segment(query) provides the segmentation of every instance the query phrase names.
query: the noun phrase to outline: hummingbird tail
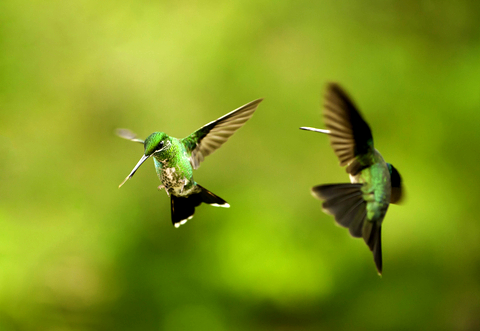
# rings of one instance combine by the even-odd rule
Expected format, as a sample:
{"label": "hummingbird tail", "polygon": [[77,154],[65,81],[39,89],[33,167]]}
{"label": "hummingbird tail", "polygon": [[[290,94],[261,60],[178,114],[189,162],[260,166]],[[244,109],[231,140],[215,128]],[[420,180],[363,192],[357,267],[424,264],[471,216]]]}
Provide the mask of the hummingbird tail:
{"label": "hummingbird tail", "polygon": [[382,261],[381,238],[381,226],[375,222],[369,222],[367,221],[364,228],[363,238],[373,254],[375,264],[379,275],[382,275]]}
{"label": "hummingbird tail", "polygon": [[201,190],[198,192],[185,197],[182,197],[171,195],[171,211],[172,221],[173,225],[177,228],[181,225],[185,224],[189,219],[193,218],[194,213],[196,207],[203,203],[209,204],[213,206],[226,207],[226,208],[230,207],[228,203],[224,200],[201,186],[197,184],[197,187]]}
{"label": "hummingbird tail", "polygon": [[324,201],[322,205],[324,211],[329,214],[333,215],[338,225],[348,228],[351,235],[358,238],[363,238],[373,254],[378,273],[382,273],[381,233],[381,226],[375,222],[372,222],[367,219],[366,202],[363,198],[363,193],[361,189],[364,184],[354,183],[347,183],[343,184],[336,184],[320,185],[312,188],[312,194],[316,197]]}

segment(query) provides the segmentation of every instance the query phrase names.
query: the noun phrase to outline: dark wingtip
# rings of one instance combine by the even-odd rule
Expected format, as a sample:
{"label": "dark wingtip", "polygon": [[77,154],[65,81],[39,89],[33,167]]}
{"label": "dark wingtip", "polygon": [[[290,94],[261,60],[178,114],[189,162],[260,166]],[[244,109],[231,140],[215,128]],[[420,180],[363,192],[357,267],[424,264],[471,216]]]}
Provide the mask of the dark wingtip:
{"label": "dark wingtip", "polygon": [[246,104],[249,105],[257,105],[258,107],[258,103],[259,104],[265,99],[263,98],[260,98],[256,99]]}
{"label": "dark wingtip", "polygon": [[332,92],[345,96],[349,98],[348,94],[346,92],[339,83],[335,82],[327,82],[326,89],[327,93],[331,91]]}

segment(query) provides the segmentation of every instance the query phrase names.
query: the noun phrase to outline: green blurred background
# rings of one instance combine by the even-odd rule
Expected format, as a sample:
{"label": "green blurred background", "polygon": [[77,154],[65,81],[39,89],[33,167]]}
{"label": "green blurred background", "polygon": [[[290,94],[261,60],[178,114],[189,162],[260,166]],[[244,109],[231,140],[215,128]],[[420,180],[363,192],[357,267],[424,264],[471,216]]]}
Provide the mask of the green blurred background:
{"label": "green blurred background", "polygon": [[[480,5],[479,1],[337,1],[92,1],[61,1],[1,0],[0,13],[0,330],[480,330],[480,245],[478,152],[480,148]],[[339,81],[351,94],[373,130],[376,148],[402,173],[408,197],[402,206],[391,206],[383,226],[384,276],[377,276],[371,254],[362,240],[354,239],[321,210],[321,202],[309,195],[312,185],[349,181],[324,136],[298,130],[300,126],[322,127],[321,97],[327,81]],[[232,204],[230,209],[199,207],[194,218],[178,230],[171,225],[169,199],[163,192],[150,160],[120,189],[116,188],[142,156],[142,146],[115,137],[114,128],[127,127],[144,137],[157,130],[181,138],[226,113],[258,97],[266,98],[252,119],[194,173],[196,181]]]}

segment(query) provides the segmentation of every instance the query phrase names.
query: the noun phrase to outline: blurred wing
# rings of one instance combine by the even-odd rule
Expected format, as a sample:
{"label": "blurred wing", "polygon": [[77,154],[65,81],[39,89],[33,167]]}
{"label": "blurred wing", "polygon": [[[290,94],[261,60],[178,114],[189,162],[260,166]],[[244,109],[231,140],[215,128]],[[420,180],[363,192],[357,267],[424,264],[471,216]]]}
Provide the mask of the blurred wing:
{"label": "blurred wing", "polygon": [[[327,87],[324,106],[324,118],[326,126],[330,133],[329,135],[332,148],[339,159],[342,166],[348,165],[355,161],[357,156],[368,155],[373,155],[373,138],[368,124],[364,121],[356,107],[347,94],[338,84],[330,83]],[[354,167],[357,170],[370,164],[362,164]],[[370,162],[367,159],[360,163]]]}
{"label": "blurred wing", "polygon": [[136,134],[131,131],[127,129],[116,129],[116,134],[120,137],[131,141],[138,142],[143,144],[144,142],[143,140],[135,138],[138,136]]}
{"label": "blurred wing", "polygon": [[367,219],[366,216],[366,208],[367,204],[363,197],[363,193],[361,189],[364,184],[353,183],[355,184],[346,183],[344,184],[329,184],[316,186],[312,188],[312,194],[321,200],[324,200],[322,207],[326,213],[333,214],[337,224],[343,227],[349,228],[350,234],[354,237],[362,237],[362,230]]}
{"label": "blurred wing", "polygon": [[193,168],[197,169],[204,158],[212,153],[220,147],[231,136],[250,119],[260,103],[264,99],[257,99],[229,113],[214,121],[209,123],[182,140],[183,143],[191,154],[190,161]]}

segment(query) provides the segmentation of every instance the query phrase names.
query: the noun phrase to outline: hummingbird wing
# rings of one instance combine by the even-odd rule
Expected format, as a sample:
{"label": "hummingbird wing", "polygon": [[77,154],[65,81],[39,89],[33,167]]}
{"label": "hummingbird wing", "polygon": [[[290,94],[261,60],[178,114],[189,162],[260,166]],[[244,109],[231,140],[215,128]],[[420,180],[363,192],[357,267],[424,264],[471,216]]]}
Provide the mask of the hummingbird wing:
{"label": "hummingbird wing", "polygon": [[366,202],[363,198],[363,193],[361,190],[362,184],[356,183],[354,184],[346,183],[344,184],[329,184],[316,186],[312,188],[312,194],[316,197],[324,201],[322,207],[325,212],[334,216],[337,224],[343,227],[349,228],[350,234],[354,237],[362,237],[362,226],[366,217]]}
{"label": "hummingbird wing", "polygon": [[220,147],[231,136],[250,119],[260,103],[264,99],[257,99],[225,115],[214,121],[207,124],[187,137],[181,140],[184,145],[191,154],[190,161],[193,168],[197,169],[204,158],[212,153]]}
{"label": "hummingbird wing", "polygon": [[330,132],[329,136],[331,145],[340,162],[340,166],[349,165],[347,172],[354,175],[364,168],[372,164],[372,158],[368,156],[373,155],[373,138],[369,127],[362,117],[351,99],[348,95],[338,84],[330,83],[327,87],[324,105],[324,119],[327,128]]}
{"label": "hummingbird wing", "polygon": [[135,138],[138,136],[136,134],[131,131],[127,129],[116,129],[115,131],[118,136],[125,139],[132,141],[142,143],[143,145],[144,141],[143,140]]}
{"label": "hummingbird wing", "polygon": [[369,220],[367,216],[367,203],[364,198],[364,194],[361,189],[364,184],[356,183],[347,183],[343,184],[329,184],[316,186],[312,188],[312,194],[319,199],[324,201],[322,205],[325,212],[333,215],[337,224],[343,227],[348,228],[351,235],[358,238],[363,238],[373,254],[378,273],[382,273],[381,235],[381,225],[377,222]]}

